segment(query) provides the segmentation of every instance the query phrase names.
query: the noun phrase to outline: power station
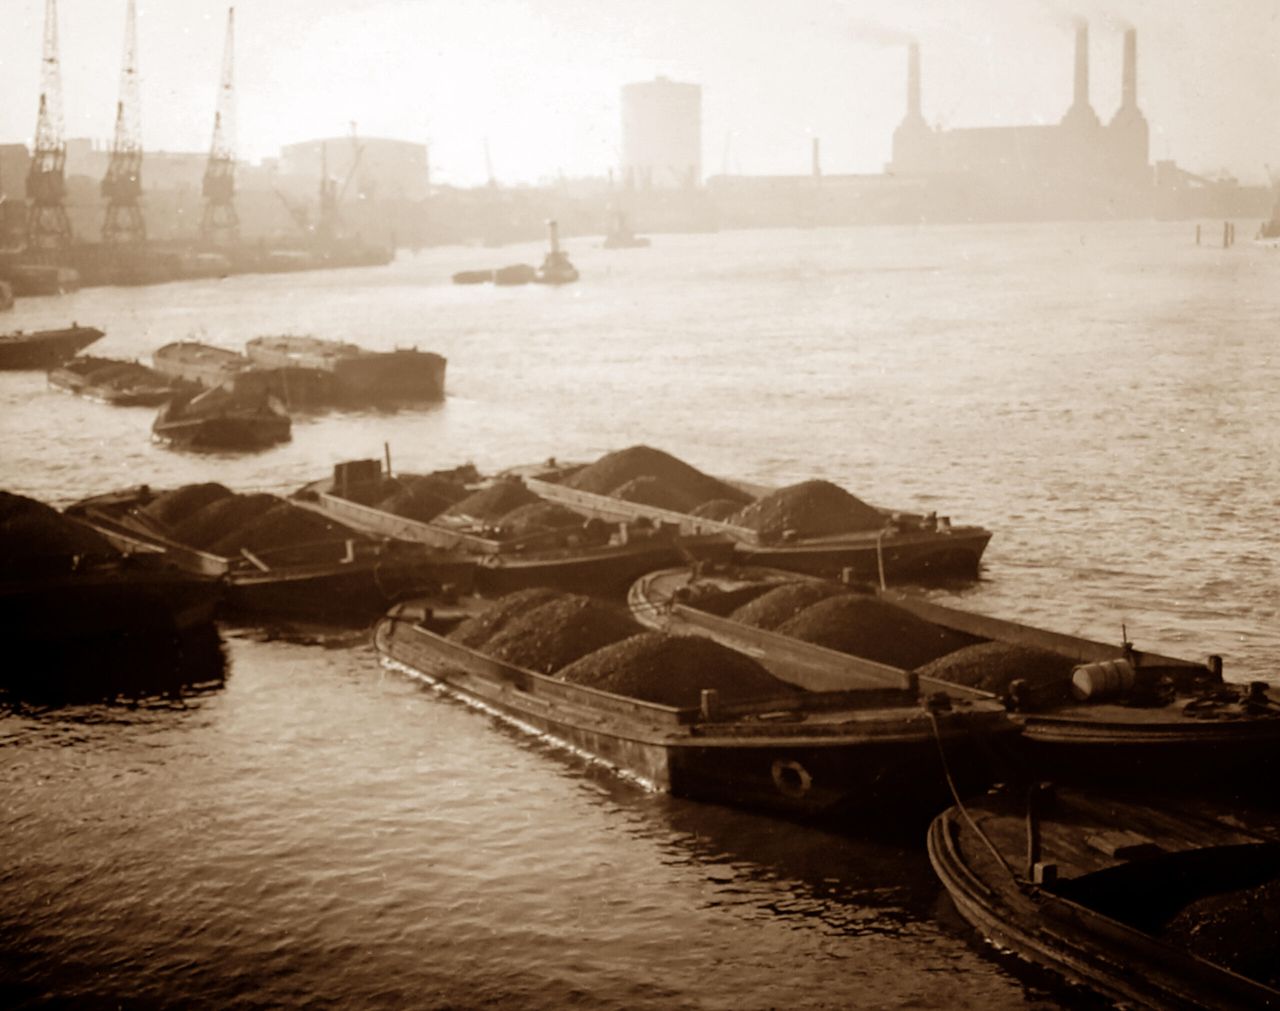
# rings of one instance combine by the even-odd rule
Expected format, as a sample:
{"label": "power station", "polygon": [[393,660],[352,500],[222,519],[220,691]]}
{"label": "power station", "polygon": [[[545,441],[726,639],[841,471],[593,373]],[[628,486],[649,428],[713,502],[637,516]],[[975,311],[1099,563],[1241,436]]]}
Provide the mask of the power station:
{"label": "power station", "polygon": [[1121,106],[1110,122],[1103,126],[1089,98],[1089,36],[1087,24],[1079,23],[1075,31],[1074,75],[1072,101],[1058,124],[950,129],[930,128],[922,113],[920,51],[914,41],[908,48],[907,110],[893,137],[892,159],[887,169],[895,175],[930,176],[965,174],[984,178],[1001,187],[1012,186],[1027,192],[1052,190],[1086,191],[1100,185],[1147,189],[1154,179],[1149,160],[1149,127],[1137,103],[1137,46],[1135,29],[1124,32]]}

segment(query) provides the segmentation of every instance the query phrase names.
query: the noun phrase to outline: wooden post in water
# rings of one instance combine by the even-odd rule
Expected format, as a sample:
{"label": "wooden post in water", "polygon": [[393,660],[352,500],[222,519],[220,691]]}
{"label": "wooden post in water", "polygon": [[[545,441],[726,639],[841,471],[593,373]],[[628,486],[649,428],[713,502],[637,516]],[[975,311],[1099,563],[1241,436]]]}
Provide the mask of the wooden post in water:
{"label": "wooden post in water", "polygon": [[1229,247],[1229,236],[1230,228],[1228,222],[1224,222],[1223,227],[1222,248],[1225,249]]}
{"label": "wooden post in water", "polygon": [[1195,242],[1197,246],[1201,245],[1201,225],[1197,223],[1195,231]]}

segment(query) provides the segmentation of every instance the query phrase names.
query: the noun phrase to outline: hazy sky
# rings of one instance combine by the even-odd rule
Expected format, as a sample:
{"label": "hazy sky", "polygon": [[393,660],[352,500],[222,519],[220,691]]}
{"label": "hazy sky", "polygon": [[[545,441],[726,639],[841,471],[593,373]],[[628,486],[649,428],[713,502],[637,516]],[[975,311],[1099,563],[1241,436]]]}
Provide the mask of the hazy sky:
{"label": "hazy sky", "polygon": [[[556,175],[600,175],[619,160],[619,86],[661,74],[703,85],[704,172],[791,173],[808,171],[811,137],[820,137],[826,172],[873,172],[882,169],[903,106],[905,55],[898,38],[913,34],[922,44],[925,117],[951,126],[1056,122],[1071,100],[1071,17],[1082,14],[1090,20],[1093,106],[1107,120],[1119,101],[1120,28],[1131,23],[1139,29],[1139,98],[1152,127],[1152,154],[1200,171],[1230,170],[1247,180],[1262,180],[1264,163],[1280,168],[1280,0],[591,0],[242,0],[237,5],[238,154],[254,160],[275,154],[282,143],[346,133],[354,120],[361,134],[431,142],[435,178],[467,185],[485,179],[485,139],[500,181],[532,181]],[[226,0],[137,0],[144,144],[168,150],[206,150],[209,142],[226,15]],[[110,137],[120,72],[125,0],[59,0],[59,20],[67,136]],[[0,0],[0,140],[30,142],[37,110],[43,0]]]}

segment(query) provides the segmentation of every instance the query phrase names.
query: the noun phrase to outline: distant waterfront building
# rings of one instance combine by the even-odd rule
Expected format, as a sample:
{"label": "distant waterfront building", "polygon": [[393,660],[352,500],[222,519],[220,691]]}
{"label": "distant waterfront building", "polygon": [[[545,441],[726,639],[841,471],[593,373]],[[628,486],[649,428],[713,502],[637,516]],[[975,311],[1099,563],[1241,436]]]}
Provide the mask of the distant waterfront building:
{"label": "distant waterfront building", "polygon": [[429,179],[427,147],[423,144],[393,139],[347,136],[313,140],[287,145],[281,149],[277,172],[292,182],[303,180],[319,181],[323,167],[340,188],[350,178],[346,196],[350,199],[358,196],[416,200],[426,197]]}
{"label": "distant waterfront building", "polygon": [[1149,161],[1149,128],[1136,100],[1136,31],[1125,32],[1122,104],[1109,124],[1103,125],[1089,101],[1088,28],[1082,24],[1076,28],[1072,103],[1058,124],[956,129],[931,128],[921,115],[920,54],[914,42],[909,48],[907,110],[893,137],[893,156],[888,170],[897,176],[964,176],[990,187],[994,197],[1008,205],[1021,204],[1043,211],[1095,210],[1124,201],[1149,199],[1154,176]]}
{"label": "distant waterfront building", "polygon": [[645,189],[693,188],[701,184],[701,86],[694,84],[675,82],[659,76],[654,81],[624,85],[621,92],[623,142],[621,171],[624,184],[630,187]]}

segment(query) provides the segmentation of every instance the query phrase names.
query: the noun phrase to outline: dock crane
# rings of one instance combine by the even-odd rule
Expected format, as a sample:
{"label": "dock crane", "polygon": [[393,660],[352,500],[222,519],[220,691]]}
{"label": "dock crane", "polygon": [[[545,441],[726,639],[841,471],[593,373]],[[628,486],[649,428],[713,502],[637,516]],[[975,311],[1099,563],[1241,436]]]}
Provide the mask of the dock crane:
{"label": "dock crane", "polygon": [[58,42],[56,0],[46,0],[40,96],[34,148],[26,181],[28,203],[26,242],[28,251],[38,257],[50,260],[62,259],[72,242],[72,230],[64,204],[66,191],[65,178],[66,147],[63,132],[62,95]]}
{"label": "dock crane", "polygon": [[203,179],[202,192],[205,202],[201,226],[202,239],[209,245],[238,243],[239,237],[239,221],[234,202],[235,142],[235,114],[233,64],[234,44],[234,6],[228,12],[222,69],[209,157]]}
{"label": "dock crane", "polygon": [[140,244],[146,240],[145,223],[139,201],[141,194],[141,166],[143,155],[140,133],[140,104],[136,46],[136,15],[135,0],[127,0],[125,42],[120,94],[117,104],[114,136],[107,171],[101,185],[101,192],[108,200],[102,231],[103,242],[109,245]]}

